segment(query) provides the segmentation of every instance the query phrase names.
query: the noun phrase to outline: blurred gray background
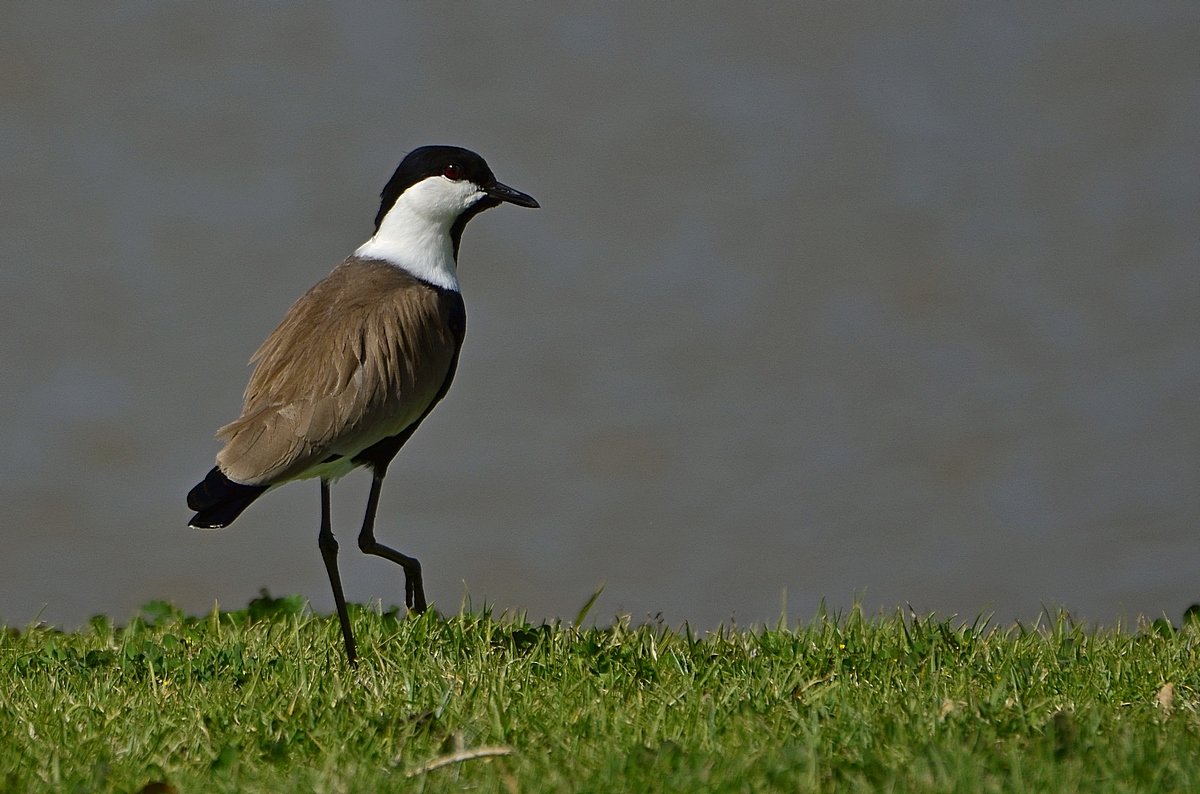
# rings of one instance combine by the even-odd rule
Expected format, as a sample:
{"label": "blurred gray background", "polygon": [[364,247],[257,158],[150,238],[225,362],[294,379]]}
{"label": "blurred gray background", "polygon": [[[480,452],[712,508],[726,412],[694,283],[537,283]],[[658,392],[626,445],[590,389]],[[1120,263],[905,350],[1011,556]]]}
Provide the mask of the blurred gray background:
{"label": "blurred gray background", "polygon": [[[600,583],[608,583],[593,615],[606,621],[619,611],[703,628],[810,616],[826,603],[1025,619],[1048,605],[1100,624],[1180,612],[1200,597],[1200,10],[1195,3],[718,5],[246,4],[71,6],[6,3],[0,28],[0,620],[75,625],[98,611],[126,619],[147,599],[168,599],[190,611],[241,607],[263,587],[333,608],[317,545],[318,485],[309,481],[271,492],[225,532],[189,531],[183,495],[213,464],[215,428],[237,415],[249,356],[295,298],[370,235],[379,191],[406,151],[426,143],[463,144],[484,154],[501,180],[538,197],[543,210],[495,209],[470,224],[459,260],[469,328],[456,385],[393,465],[384,492],[378,536],[423,560],[429,597],[451,612],[463,601],[570,619]],[[349,598],[402,602],[400,570],[354,547],[369,478],[359,472],[333,490]]]}

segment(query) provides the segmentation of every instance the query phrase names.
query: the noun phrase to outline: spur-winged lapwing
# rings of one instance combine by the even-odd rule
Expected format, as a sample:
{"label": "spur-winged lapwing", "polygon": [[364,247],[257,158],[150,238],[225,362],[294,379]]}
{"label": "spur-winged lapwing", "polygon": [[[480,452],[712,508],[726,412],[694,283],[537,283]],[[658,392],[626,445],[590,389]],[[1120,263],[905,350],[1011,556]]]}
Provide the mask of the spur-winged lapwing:
{"label": "spur-winged lapwing", "polygon": [[426,146],[407,154],[383,190],[373,236],[295,303],[250,360],[256,365],[246,390],[241,416],[217,431],[225,446],[216,456],[216,466],[188,493],[187,505],[196,512],[188,524],[197,528],[224,528],[265,491],[296,479],[319,478],[321,499],[319,546],[332,587],[349,662],[356,664],[356,650],[336,561],[338,545],[331,530],[329,483],[359,466],[371,469],[373,480],[358,542],[360,550],[392,561],[404,568],[406,605],[417,613],[427,609],[419,561],[375,540],[374,523],[381,486],[389,463],[451,386],[465,330],[465,311],[456,272],[461,235],[469,219],[504,202],[531,208],[540,206],[532,197],[497,182],[485,160],[470,150],[447,146]]}

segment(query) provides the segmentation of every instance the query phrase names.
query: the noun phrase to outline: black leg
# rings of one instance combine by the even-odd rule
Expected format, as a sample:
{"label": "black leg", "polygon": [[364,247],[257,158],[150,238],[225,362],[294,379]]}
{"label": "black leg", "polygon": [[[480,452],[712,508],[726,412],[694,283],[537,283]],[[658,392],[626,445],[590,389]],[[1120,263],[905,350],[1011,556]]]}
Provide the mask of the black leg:
{"label": "black leg", "polygon": [[351,666],[357,666],[357,658],[355,642],[353,637],[337,565],[338,544],[331,530],[329,482],[321,479],[321,527],[319,537],[319,545],[325,566],[331,583],[348,659]]}
{"label": "black leg", "polygon": [[383,557],[401,566],[405,574],[406,605],[410,610],[421,613],[427,610],[427,604],[423,590],[421,567],[417,559],[405,555],[376,541],[374,535],[374,524],[380,491],[384,474],[377,470],[373,470],[373,479],[363,524],[358,541],[360,550],[365,553]]}

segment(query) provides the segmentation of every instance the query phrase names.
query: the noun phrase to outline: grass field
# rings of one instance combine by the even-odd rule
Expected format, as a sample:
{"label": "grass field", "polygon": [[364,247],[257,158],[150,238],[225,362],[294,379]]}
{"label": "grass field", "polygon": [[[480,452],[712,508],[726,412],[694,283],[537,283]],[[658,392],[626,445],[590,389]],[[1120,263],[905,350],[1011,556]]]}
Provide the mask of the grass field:
{"label": "grass field", "polygon": [[1088,631],[1061,615],[1038,626],[1002,628],[913,616],[822,616],[797,626],[698,634],[651,625],[580,629],[475,613],[407,619],[358,607],[352,614],[362,659],[358,670],[345,665],[336,618],[310,614],[299,599],[264,597],[240,612],[189,618],[158,602],[123,629],[100,617],[82,632],[8,628],[0,641],[0,791],[124,792],[641,791],[1200,791],[1200,623],[1175,628],[1162,621],[1129,630]]}

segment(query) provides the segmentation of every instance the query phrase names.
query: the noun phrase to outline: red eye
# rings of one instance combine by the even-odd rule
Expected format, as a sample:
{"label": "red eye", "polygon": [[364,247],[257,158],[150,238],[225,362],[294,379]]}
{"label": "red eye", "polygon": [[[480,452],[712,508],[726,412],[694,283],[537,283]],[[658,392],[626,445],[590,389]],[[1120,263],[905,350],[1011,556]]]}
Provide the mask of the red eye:
{"label": "red eye", "polygon": [[455,163],[445,165],[442,174],[444,177],[453,181],[459,181],[462,177],[462,167]]}

